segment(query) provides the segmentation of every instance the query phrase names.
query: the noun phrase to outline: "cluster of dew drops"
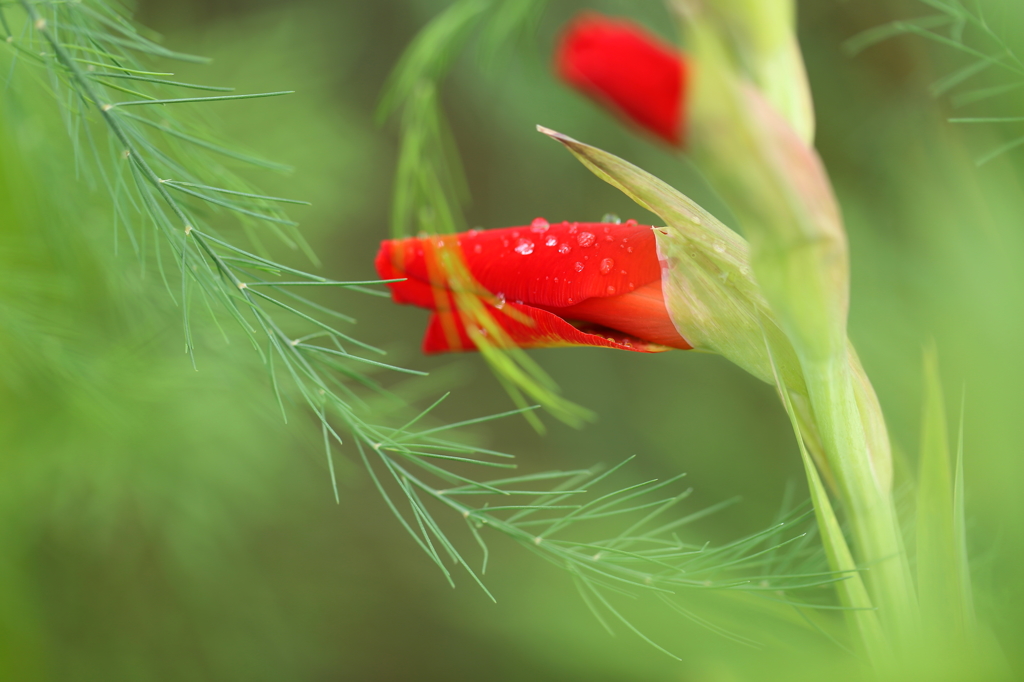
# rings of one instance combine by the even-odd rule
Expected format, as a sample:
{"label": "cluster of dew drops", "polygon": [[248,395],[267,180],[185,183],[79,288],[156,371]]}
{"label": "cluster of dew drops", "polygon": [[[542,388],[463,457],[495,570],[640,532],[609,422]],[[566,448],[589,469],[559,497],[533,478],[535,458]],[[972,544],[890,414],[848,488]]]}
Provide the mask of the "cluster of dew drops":
{"label": "cluster of dew drops", "polygon": [[[569,233],[575,235],[578,246],[584,248],[592,246],[598,241],[598,237],[591,231],[579,231],[578,224],[574,222],[569,228]],[[513,231],[511,237],[518,240],[513,251],[524,256],[532,254],[536,247],[536,243],[529,237],[519,237],[519,232]],[[553,236],[549,236],[544,239],[544,246],[549,247],[557,247],[558,253],[564,255],[569,254],[572,250],[572,246],[568,243],[563,242],[559,244],[558,239]],[[550,225],[546,219],[539,217],[532,221],[529,228],[530,232],[537,234],[543,234],[549,229]],[[598,267],[599,271],[603,276],[611,273],[616,265],[614,259],[607,257],[602,259]],[[590,256],[584,255],[583,260],[574,262],[574,270],[578,273],[582,272],[586,266],[585,262]],[[605,225],[604,230],[604,237],[607,242],[616,239],[611,235],[609,226]],[[625,237],[620,247],[625,248],[628,253],[633,253],[633,246],[627,246]],[[626,221],[625,225],[631,227],[636,226],[638,222],[632,219]],[[614,295],[616,291],[614,286],[608,286],[607,295]],[[604,222],[618,222],[617,218],[613,220],[604,220]],[[622,275],[628,274],[625,270],[619,270]],[[628,289],[632,290],[634,286],[630,284]],[[506,241],[505,246],[509,245]]]}
{"label": "cluster of dew drops", "polygon": [[[542,241],[544,246],[551,248],[557,247],[557,252],[563,256],[572,252],[573,247],[568,242],[560,242],[555,236],[540,237],[552,227],[546,218],[538,217],[531,221],[528,230],[536,237],[524,236],[517,230],[510,232],[511,239],[516,241],[513,251],[522,256],[532,255],[538,246],[534,240]],[[581,248],[591,247],[598,242],[598,236],[587,230],[579,231],[579,223],[569,224],[569,234],[575,235],[577,244]],[[598,269],[601,275],[610,275],[615,267],[614,258],[606,257],[599,262]],[[582,261],[576,261],[572,267],[578,273],[582,273],[590,256],[585,254]],[[611,233],[610,225],[605,224],[604,229],[604,240],[610,242],[616,239]],[[620,223],[619,218],[609,214],[602,219],[602,223]],[[628,238],[623,238],[620,248],[624,249],[629,253],[633,253],[635,247],[626,245]],[[498,293],[497,298],[497,307],[501,308],[506,300],[504,294]],[[615,286],[608,285],[606,295],[611,296],[617,294]],[[472,251],[476,254],[481,254],[483,248],[481,244],[475,244]],[[629,227],[634,227],[639,223],[631,218],[623,223]],[[472,237],[479,233],[477,229],[472,229],[467,232],[467,236]],[[511,240],[505,239],[502,244],[506,248],[511,247]],[[636,286],[632,283],[628,283],[628,290],[633,291]],[[624,276],[628,274],[626,270],[620,270],[620,274]],[[559,283],[559,277],[554,276],[552,281]],[[571,284],[571,280],[566,279],[565,284]],[[571,297],[567,302],[574,303]]]}

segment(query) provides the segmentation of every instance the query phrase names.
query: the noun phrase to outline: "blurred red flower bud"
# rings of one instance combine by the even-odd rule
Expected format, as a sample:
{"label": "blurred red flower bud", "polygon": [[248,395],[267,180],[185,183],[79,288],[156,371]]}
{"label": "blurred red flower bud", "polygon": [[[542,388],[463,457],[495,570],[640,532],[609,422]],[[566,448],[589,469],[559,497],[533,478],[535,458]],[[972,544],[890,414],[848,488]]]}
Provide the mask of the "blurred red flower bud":
{"label": "blurred red flower bud", "polygon": [[408,278],[388,285],[396,302],[420,306],[433,311],[422,347],[426,354],[475,349],[474,336],[488,333],[472,316],[458,307],[458,299],[439,256],[443,249],[452,249],[464,260],[485,310],[515,345],[526,348],[586,345],[645,352],[692,348],[672,324],[662,296],[661,271],[652,228],[635,223],[550,223],[538,217],[531,225],[450,235],[383,241],[376,259],[376,268],[382,279]]}
{"label": "blurred red flower bud", "polygon": [[555,64],[558,75],[573,87],[674,146],[682,146],[687,75],[687,66],[677,50],[634,23],[589,12],[580,15],[567,27],[556,50]]}

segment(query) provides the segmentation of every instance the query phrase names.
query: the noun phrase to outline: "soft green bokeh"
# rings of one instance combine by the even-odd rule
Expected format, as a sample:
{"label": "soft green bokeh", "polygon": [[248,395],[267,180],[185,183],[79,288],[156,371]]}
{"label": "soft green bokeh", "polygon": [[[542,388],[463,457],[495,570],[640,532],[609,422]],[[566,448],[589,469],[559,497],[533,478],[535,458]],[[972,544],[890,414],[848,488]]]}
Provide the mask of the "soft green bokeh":
{"label": "soft green bokeh", "polygon": [[[768,678],[794,647],[826,667],[835,654],[793,628],[761,628],[762,651],[742,648],[662,608],[625,605],[634,622],[685,660],[678,664],[621,628],[610,638],[582,604],[567,574],[502,538],[494,538],[487,582],[499,600],[494,605],[465,577],[453,591],[389,513],[351,452],[339,452],[341,504],[335,506],[316,422],[296,409],[283,425],[259,359],[238,334],[226,345],[216,328],[196,315],[198,373],[185,356],[180,314],[152,267],[144,273],[123,240],[116,255],[106,194],[76,173],[67,138],[51,103],[34,91],[0,101],[0,666],[11,680],[334,680],[723,680]],[[852,58],[841,44],[864,29],[926,12],[919,1],[801,2],[800,33],[817,111],[817,141],[842,203],[852,250],[851,336],[879,393],[904,470],[915,467],[922,397],[921,350],[934,339],[953,426],[964,389],[968,521],[979,610],[1017,669],[1024,663],[1014,644],[1024,632],[1020,567],[1024,557],[1024,419],[1024,190],[1024,151],[1014,150],[977,169],[973,159],[1024,132],[1019,125],[954,126],[944,120],[951,115],[1022,115],[1021,92],[959,109],[929,94],[929,84],[965,63],[956,53],[912,37],[895,38]],[[212,66],[173,67],[181,77],[253,91],[295,89],[289,98],[212,105],[206,110],[228,137],[298,169],[294,175],[252,174],[261,189],[314,203],[293,213],[324,263],[321,275],[356,279],[370,277],[377,241],[387,236],[396,130],[372,123],[376,98],[391,66],[415,31],[446,2],[225,2],[142,3],[139,17],[173,48],[215,57]],[[635,453],[629,482],[689,472],[690,511],[740,494],[742,501],[690,530],[692,540],[724,541],[770,524],[791,482],[800,500],[807,496],[800,460],[787,420],[771,388],[716,357],[681,352],[650,356],[586,349],[534,353],[569,396],[600,416],[581,432],[554,424],[543,439],[518,419],[477,430],[481,440],[517,455],[526,471],[617,462]],[[653,220],[533,128],[541,123],[618,155],[663,178],[729,223],[732,217],[688,164],[616,122],[556,82],[547,63],[557,30],[583,3],[552,2],[535,40],[489,70],[460,61],[443,95],[474,192],[468,222],[485,228],[528,223],[532,218],[598,220],[604,213]],[[426,403],[456,385],[440,416],[451,421],[506,410],[509,402],[477,356],[424,358],[417,352],[426,315],[385,301],[339,292],[323,299],[358,318],[358,338],[387,347],[393,360],[437,375],[411,387]],[[635,17],[672,40],[667,13],[659,4],[608,0],[587,6]],[[987,3],[1004,37],[1024,56],[1021,9],[1009,0]],[[753,635],[761,621],[700,594],[693,598],[725,625]],[[1001,84],[1014,76],[987,71],[977,84]],[[298,255],[283,254],[289,264],[310,268]]]}

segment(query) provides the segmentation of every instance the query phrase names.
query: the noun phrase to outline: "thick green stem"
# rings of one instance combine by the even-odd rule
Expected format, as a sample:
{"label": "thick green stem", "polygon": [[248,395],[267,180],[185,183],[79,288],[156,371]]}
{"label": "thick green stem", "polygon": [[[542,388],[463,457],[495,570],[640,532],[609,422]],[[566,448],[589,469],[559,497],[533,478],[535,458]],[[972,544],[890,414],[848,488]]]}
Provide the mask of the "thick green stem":
{"label": "thick green stem", "polygon": [[858,562],[866,569],[867,582],[884,627],[900,643],[909,643],[915,630],[916,612],[914,591],[906,554],[904,550],[891,490],[878,480],[871,462],[861,410],[863,406],[858,406],[851,368],[846,357],[823,361],[802,363],[812,406],[822,441],[835,475],[851,528]]}

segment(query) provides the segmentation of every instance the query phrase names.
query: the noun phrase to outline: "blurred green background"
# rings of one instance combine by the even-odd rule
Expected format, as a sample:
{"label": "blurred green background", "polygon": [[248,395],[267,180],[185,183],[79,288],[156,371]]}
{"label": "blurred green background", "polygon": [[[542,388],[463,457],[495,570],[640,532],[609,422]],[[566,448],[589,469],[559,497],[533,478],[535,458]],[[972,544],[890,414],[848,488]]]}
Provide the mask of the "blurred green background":
{"label": "blurred green background", "polygon": [[[610,639],[578,597],[567,574],[497,536],[486,581],[499,601],[494,605],[466,578],[454,590],[394,520],[351,452],[340,453],[341,505],[335,505],[316,420],[297,412],[283,425],[259,359],[238,335],[227,345],[212,325],[197,321],[197,372],[184,355],[181,319],[158,277],[125,248],[114,253],[109,197],[77,174],[63,128],[44,100],[16,96],[30,74],[14,71],[0,108],[0,677],[12,680],[621,680],[730,680],[781,652],[745,650],[663,609],[637,609],[634,622],[685,660],[677,664],[626,631]],[[852,57],[842,43],[864,30],[926,11],[917,0],[821,0],[800,5],[800,32],[819,117],[818,144],[844,208],[854,259],[851,334],[879,394],[897,447],[911,471],[917,445],[922,346],[936,340],[954,425],[963,390],[969,519],[980,610],[1004,645],[1024,633],[1021,595],[1024,411],[1024,150],[1012,151],[978,168],[974,159],[1024,133],[1022,124],[958,126],[945,122],[950,115],[1024,115],[1022,90],[962,108],[929,93],[930,84],[966,62],[953,51],[913,37],[898,37]],[[172,67],[183,80],[232,85],[242,92],[295,89],[289,98],[212,105],[206,110],[227,137],[298,169],[293,175],[252,174],[266,192],[312,201],[292,214],[324,262],[318,274],[341,279],[371,278],[376,244],[387,235],[398,128],[374,124],[373,113],[383,82],[410,38],[447,3],[439,0],[318,1],[147,0],[137,16],[173,49],[214,57],[212,66]],[[555,349],[532,353],[572,398],[600,416],[581,432],[553,423],[543,438],[517,418],[478,429],[481,441],[517,455],[524,470],[582,467],[638,455],[627,476],[639,480],[688,472],[689,512],[739,494],[742,501],[691,529],[689,539],[721,542],[765,527],[780,507],[787,484],[806,497],[796,445],[773,390],[716,357],[678,352],[652,356],[587,349]],[[615,121],[554,80],[548,61],[560,26],[584,6],[632,17],[671,40],[669,14],[658,2],[551,2],[535,39],[486,69],[468,51],[445,86],[444,100],[473,191],[467,220],[480,228],[525,224],[533,218],[595,220],[608,213],[653,220],[533,129],[539,123],[623,156],[671,183],[723,218],[730,216],[691,165]],[[426,314],[344,291],[322,299],[358,318],[357,336],[388,349],[394,362],[435,373],[412,387],[424,405],[455,385],[439,416],[452,421],[509,409],[509,401],[478,356],[424,358],[417,353]],[[1005,39],[1024,56],[1024,8],[1010,0],[987,3]],[[989,70],[974,85],[999,85],[1015,78]],[[1006,647],[1019,671],[1022,655]]]}

